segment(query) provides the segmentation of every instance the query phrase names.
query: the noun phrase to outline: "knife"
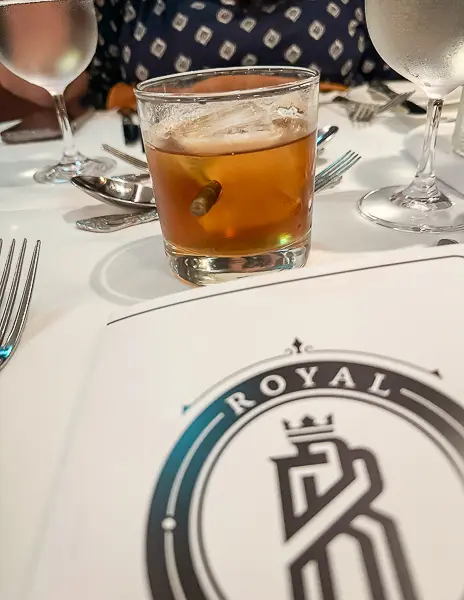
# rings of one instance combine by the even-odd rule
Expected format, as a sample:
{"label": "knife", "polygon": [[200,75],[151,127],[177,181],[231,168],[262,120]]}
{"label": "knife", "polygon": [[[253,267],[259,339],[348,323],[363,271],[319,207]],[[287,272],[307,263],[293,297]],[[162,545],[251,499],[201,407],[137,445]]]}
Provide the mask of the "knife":
{"label": "knife", "polygon": [[[389,99],[393,99],[399,95],[391,89],[390,89],[386,83],[379,81],[375,81],[370,84],[370,88],[375,91],[385,96]],[[427,111],[426,109],[413,102],[410,100],[406,100],[400,105],[407,109],[410,114],[421,115],[426,115]]]}

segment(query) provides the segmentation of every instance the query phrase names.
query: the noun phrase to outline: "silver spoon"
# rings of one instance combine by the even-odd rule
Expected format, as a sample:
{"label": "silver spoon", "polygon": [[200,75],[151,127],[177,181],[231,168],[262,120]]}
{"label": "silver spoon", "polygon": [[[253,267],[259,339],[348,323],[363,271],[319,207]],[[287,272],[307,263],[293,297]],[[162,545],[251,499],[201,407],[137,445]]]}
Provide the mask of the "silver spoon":
{"label": "silver spoon", "polygon": [[134,175],[123,175],[110,178],[105,177],[79,176],[74,177],[70,180],[76,187],[98,200],[108,204],[123,207],[137,208],[143,210],[151,210],[156,206],[149,175],[143,174],[136,174]]}
{"label": "silver spoon", "polygon": [[329,125],[331,126],[326,126],[320,129],[318,128],[316,141],[317,151],[321,152],[322,148],[334,137],[340,128],[334,125]]}

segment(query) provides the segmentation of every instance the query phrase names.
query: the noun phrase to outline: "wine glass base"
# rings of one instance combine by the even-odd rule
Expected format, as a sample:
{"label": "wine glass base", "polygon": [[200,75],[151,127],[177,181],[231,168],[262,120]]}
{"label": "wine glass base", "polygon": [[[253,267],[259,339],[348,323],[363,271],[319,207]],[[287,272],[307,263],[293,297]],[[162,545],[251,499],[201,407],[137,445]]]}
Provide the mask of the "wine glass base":
{"label": "wine glass base", "polygon": [[415,232],[435,232],[440,233],[464,230],[464,196],[453,190],[441,195],[434,203],[426,204],[414,199],[409,198],[403,194],[405,188],[394,186],[371,191],[358,201],[358,209],[362,216],[369,220],[385,227],[400,231]]}
{"label": "wine glass base", "polygon": [[113,159],[104,157],[92,158],[88,158],[79,154],[77,161],[70,163],[59,163],[52,166],[48,166],[34,174],[34,180],[39,183],[65,183],[70,181],[72,177],[79,175],[85,175],[98,176],[103,175],[112,169],[116,167],[116,163]]}

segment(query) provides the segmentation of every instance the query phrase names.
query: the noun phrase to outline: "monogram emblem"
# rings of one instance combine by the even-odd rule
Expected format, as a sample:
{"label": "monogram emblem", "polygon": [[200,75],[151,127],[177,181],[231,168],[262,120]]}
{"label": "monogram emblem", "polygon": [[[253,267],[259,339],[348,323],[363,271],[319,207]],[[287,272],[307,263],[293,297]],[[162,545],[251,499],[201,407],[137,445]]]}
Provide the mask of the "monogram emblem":
{"label": "monogram emblem", "polygon": [[223,380],[186,408],[181,418],[186,423],[158,475],[149,512],[146,541],[147,572],[154,600],[242,600],[252,598],[271,598],[275,600],[343,600],[347,598],[373,600],[459,600],[463,597],[464,515],[464,405],[439,390],[444,384],[438,375],[391,359],[350,352],[316,350],[297,338],[283,354],[240,371]]}
{"label": "monogram emblem", "polygon": [[[324,600],[338,598],[333,574],[336,570],[330,548],[339,537],[349,539],[361,567],[367,575],[369,588],[376,600],[392,599],[415,600],[417,596],[396,524],[391,517],[376,510],[375,501],[383,490],[383,478],[375,455],[367,449],[351,447],[335,434],[332,414],[320,424],[307,415],[296,426],[284,420],[284,428],[294,452],[287,456],[274,459],[277,469],[285,534],[284,555],[291,582],[290,596],[297,600],[310,600],[318,591]],[[397,583],[397,592],[386,590],[382,582],[388,581]],[[309,582],[306,573],[311,566],[313,575]]]}

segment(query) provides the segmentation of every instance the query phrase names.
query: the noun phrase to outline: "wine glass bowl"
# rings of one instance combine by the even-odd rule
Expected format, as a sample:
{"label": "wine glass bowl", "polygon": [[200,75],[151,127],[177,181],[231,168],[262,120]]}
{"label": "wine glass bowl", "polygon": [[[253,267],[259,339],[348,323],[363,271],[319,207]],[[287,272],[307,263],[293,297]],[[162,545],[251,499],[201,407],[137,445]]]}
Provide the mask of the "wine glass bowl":
{"label": "wine glass bowl", "polygon": [[102,175],[115,166],[115,162],[108,158],[89,159],[78,152],[74,145],[72,132],[63,96],[66,87],[83,72],[90,62],[95,52],[98,36],[97,23],[92,0],[36,0],[32,2],[24,0],[7,0],[0,3],[0,62],[13,73],[30,83],[46,89],[53,98],[65,146],[63,156],[58,164],[41,170],[34,175],[34,179],[41,183],[60,183],[69,181],[74,175]]}
{"label": "wine glass bowl", "polygon": [[403,231],[424,232],[446,232],[464,229],[464,197],[456,191],[452,190],[445,194],[437,185],[434,167],[435,146],[444,97],[464,82],[464,3],[460,0],[445,0],[441,3],[434,0],[366,0],[366,17],[368,29],[373,43],[382,58],[396,71],[412,82],[421,86],[429,97],[426,128],[422,152],[415,177],[410,185],[403,189],[397,186],[371,191],[359,200],[358,208],[362,215],[372,221],[384,226]]}
{"label": "wine glass bowl", "polygon": [[464,82],[464,13],[461,0],[447,0],[440,2],[433,0],[366,0],[366,17],[369,33],[378,52],[391,68],[407,79],[421,86],[430,98],[443,98]]}
{"label": "wine glass bowl", "polygon": [[[15,74],[31,83],[49,90],[55,90],[59,93],[87,67],[91,60],[95,51],[98,36],[96,20],[90,3],[78,0],[71,3],[62,0],[58,1],[5,4],[0,11],[1,34],[0,39],[0,53],[2,63]],[[18,42],[27,34],[28,44],[26,48]],[[33,24],[39,24],[47,22],[47,27],[32,27]],[[53,40],[49,40],[51,31],[53,31]]]}

